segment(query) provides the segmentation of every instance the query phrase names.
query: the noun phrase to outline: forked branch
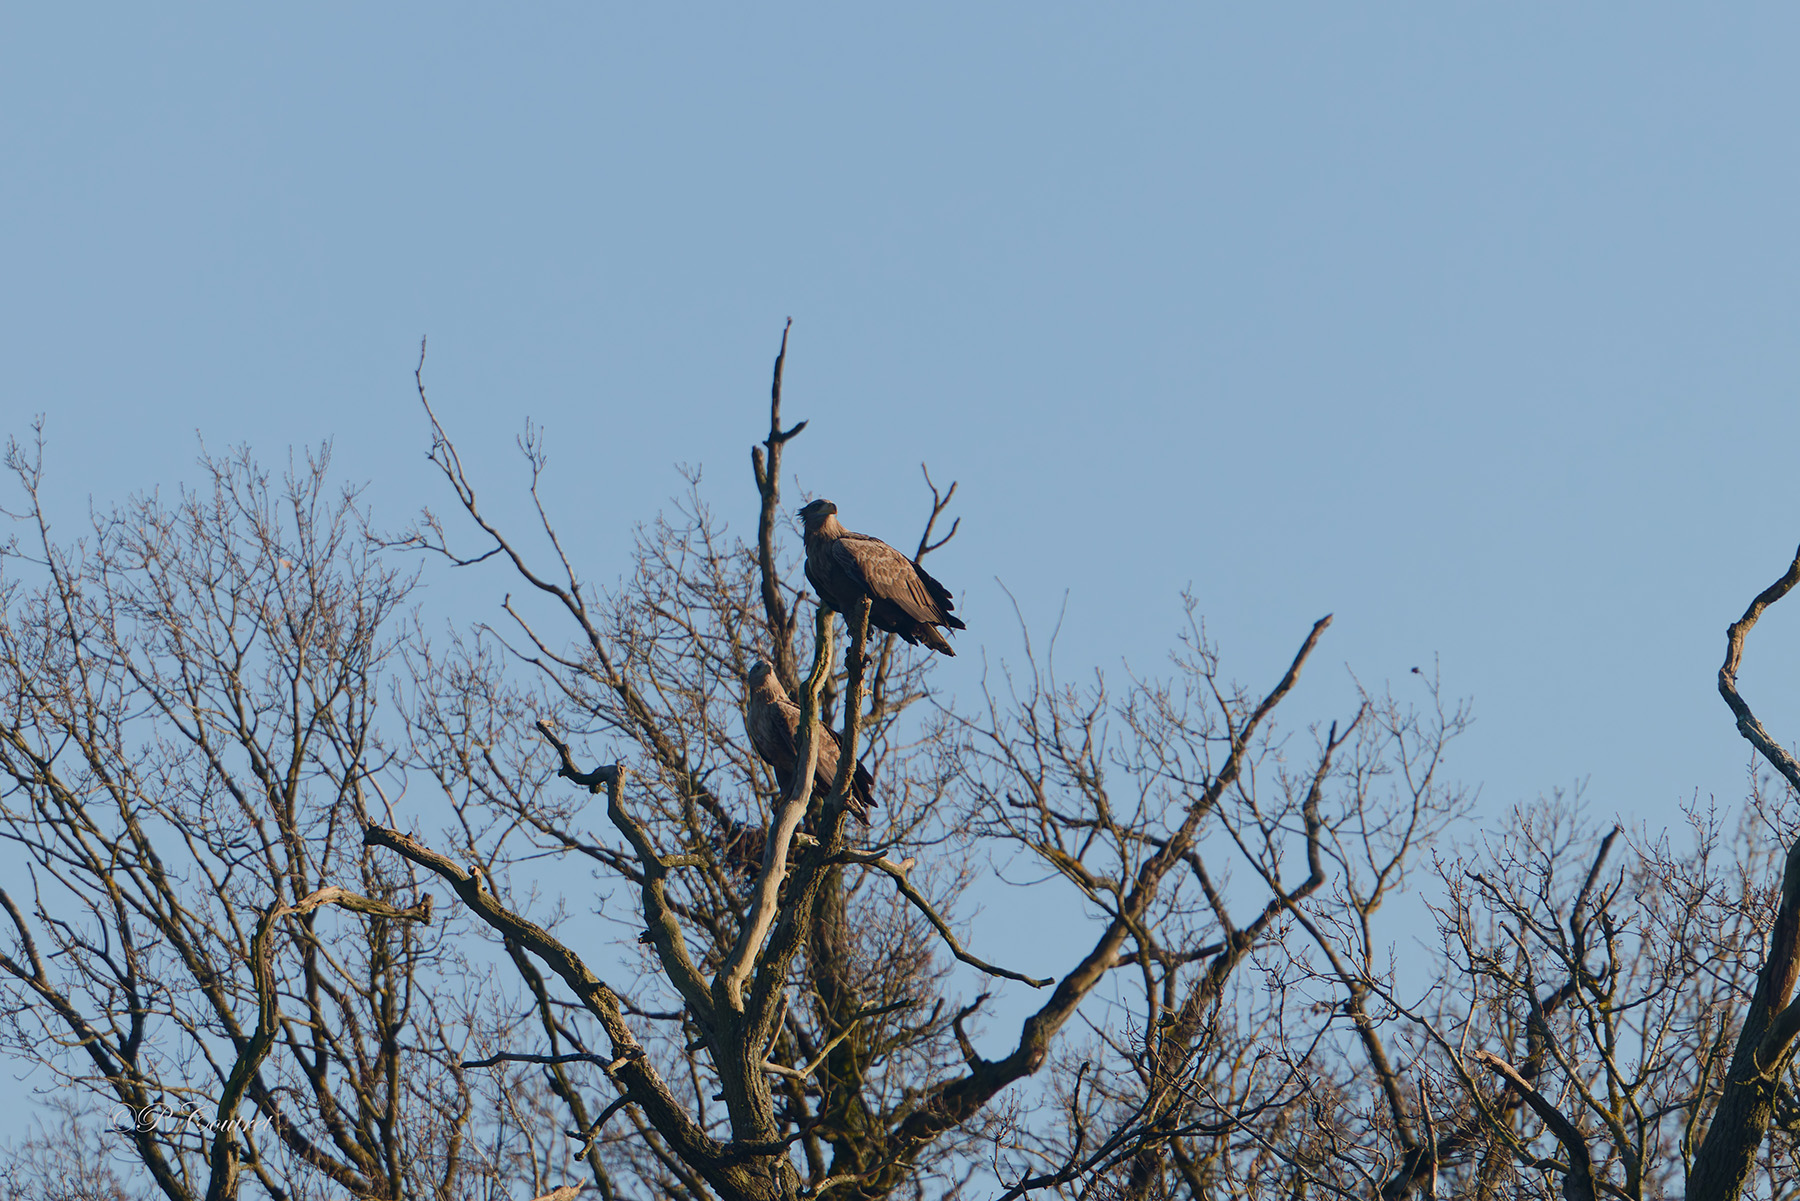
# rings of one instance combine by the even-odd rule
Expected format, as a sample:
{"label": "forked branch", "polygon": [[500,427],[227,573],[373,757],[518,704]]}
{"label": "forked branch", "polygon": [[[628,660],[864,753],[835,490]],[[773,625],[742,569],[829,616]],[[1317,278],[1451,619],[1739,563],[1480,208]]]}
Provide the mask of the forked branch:
{"label": "forked branch", "polygon": [[724,1160],[724,1148],[693,1120],[662,1079],[625,1020],[618,996],[569,948],[543,928],[502,905],[492,891],[483,888],[479,876],[465,870],[451,859],[399,831],[371,825],[364,830],[364,844],[390,849],[444,879],[477,917],[539,958],[557,974],[598,1021],[611,1043],[618,1079],[658,1133],[685,1160],[713,1182],[733,1181],[739,1170]]}
{"label": "forked branch", "polygon": [[596,794],[603,785],[607,789],[609,818],[630,844],[639,861],[641,873],[640,893],[648,937],[658,954],[666,974],[703,1025],[712,1025],[712,997],[688,951],[685,937],[667,896],[666,882],[669,868],[691,861],[686,857],[665,857],[659,854],[647,828],[624,804],[622,792],[625,769],[616,764],[599,766],[586,773],[575,767],[570,747],[557,736],[548,723],[540,719],[536,727],[557,751],[560,761],[558,774]]}
{"label": "forked branch", "polygon": [[273,936],[275,924],[284,918],[303,915],[332,904],[372,917],[430,924],[433,900],[428,894],[407,910],[329,885],[292,904],[277,902],[269,906],[258,923],[251,942],[250,961],[258,1003],[258,1020],[253,1034],[241,1050],[219,1098],[215,1123],[207,1201],[232,1201],[238,1196],[242,1151],[238,1138],[237,1109],[274,1044],[280,1019],[279,1000],[273,970]]}
{"label": "forked branch", "polygon": [[948,925],[927,900],[911,883],[907,874],[911,859],[900,863],[881,855],[852,855],[843,856],[843,862],[852,862],[875,868],[887,874],[894,883],[898,892],[925,917],[957,959],[990,976],[1020,981],[1036,988],[1046,987],[1055,982],[1055,978],[1036,978],[989,963],[971,953],[962,945]]}
{"label": "forked branch", "polygon": [[[1746,1011],[1720,1102],[1688,1177],[1688,1196],[1695,1201],[1734,1201],[1740,1195],[1771,1123],[1777,1080],[1800,1031],[1800,1017],[1789,1004],[1800,969],[1800,842],[1797,838],[1787,853],[1777,915],[1770,931],[1756,987]],[[1800,763],[1769,735],[1735,687],[1745,639],[1764,611],[1800,583],[1799,551],[1784,575],[1756,596],[1740,619],[1727,628],[1727,652],[1718,677],[1718,690],[1735,717],[1739,731],[1793,788],[1800,789]]]}
{"label": "forked branch", "polygon": [[1718,689],[1736,719],[1740,732],[1783,776],[1792,787],[1800,790],[1800,762],[1769,735],[1737,691],[1736,682],[1745,639],[1766,608],[1786,596],[1800,580],[1800,551],[1786,573],[1757,596],[1739,620],[1728,627],[1726,656],[1718,675]]}
{"label": "forked branch", "polygon": [[784,444],[802,432],[808,423],[803,420],[783,431],[780,414],[788,338],[792,323],[791,317],[784,327],[780,349],[774,364],[771,388],[769,435],[762,445],[751,447],[753,473],[760,497],[758,532],[758,560],[762,600],[772,643],[775,671],[784,688],[791,692],[797,688],[797,671],[792,638],[796,616],[781,596],[780,578],[775,561],[775,536],[778,520],[782,452]]}

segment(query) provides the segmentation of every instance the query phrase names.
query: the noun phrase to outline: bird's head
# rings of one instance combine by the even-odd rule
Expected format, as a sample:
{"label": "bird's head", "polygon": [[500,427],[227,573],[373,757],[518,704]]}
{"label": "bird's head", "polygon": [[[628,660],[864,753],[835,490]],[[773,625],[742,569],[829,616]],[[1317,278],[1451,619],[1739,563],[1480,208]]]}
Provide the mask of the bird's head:
{"label": "bird's head", "polygon": [[809,534],[824,524],[826,520],[838,512],[838,508],[833,502],[823,499],[816,499],[797,511],[804,524],[804,528]]}
{"label": "bird's head", "polygon": [[748,688],[752,694],[761,694],[766,698],[785,697],[785,691],[781,686],[771,666],[765,661],[759,659],[752,664],[747,677]]}

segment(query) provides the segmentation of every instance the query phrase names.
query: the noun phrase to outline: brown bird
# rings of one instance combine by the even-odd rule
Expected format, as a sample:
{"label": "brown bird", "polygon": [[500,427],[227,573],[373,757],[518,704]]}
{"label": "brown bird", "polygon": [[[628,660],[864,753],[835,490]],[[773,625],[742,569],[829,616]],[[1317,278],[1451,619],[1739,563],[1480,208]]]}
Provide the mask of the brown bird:
{"label": "brown bird", "polygon": [[[745,726],[755,753],[773,768],[784,796],[792,791],[798,755],[798,734],[801,710],[791,701],[770,666],[761,660],[754,663],[748,677]],[[815,797],[825,797],[834,782],[842,750],[838,732],[820,726],[825,737],[820,743],[813,783]],[[846,808],[866,825],[868,810],[876,804],[872,794],[872,776],[859,762],[854,771]]]}
{"label": "brown bird", "polygon": [[820,498],[798,511],[804,523],[807,576],[823,604],[848,616],[865,595],[871,600],[870,623],[915,645],[921,643],[945,655],[955,656],[953,648],[937,627],[964,629],[965,623],[953,615],[952,594],[917,563],[880,539],[846,530],[836,518],[837,506]]}

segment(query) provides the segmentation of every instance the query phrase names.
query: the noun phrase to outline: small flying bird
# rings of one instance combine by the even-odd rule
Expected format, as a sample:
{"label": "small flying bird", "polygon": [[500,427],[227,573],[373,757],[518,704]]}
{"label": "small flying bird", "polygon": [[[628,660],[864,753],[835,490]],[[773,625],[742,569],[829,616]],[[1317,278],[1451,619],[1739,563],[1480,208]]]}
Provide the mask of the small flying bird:
{"label": "small flying bird", "polygon": [[848,616],[865,595],[871,600],[870,624],[899,636],[910,644],[922,644],[949,657],[956,653],[938,628],[965,629],[965,623],[953,615],[952,594],[913,560],[880,539],[846,530],[836,518],[837,506],[819,498],[798,511],[805,528],[806,574],[823,604]]}
{"label": "small flying bird", "polygon": [[[753,664],[748,677],[745,725],[752,746],[759,757],[773,768],[784,797],[791,792],[798,758],[798,735],[801,711],[789,698],[770,665],[760,660]],[[820,741],[813,783],[815,796],[825,797],[834,782],[841,753],[840,734],[821,725],[824,740]],[[872,794],[872,776],[860,763],[856,764],[846,808],[864,824],[868,823],[867,811],[876,804]]]}

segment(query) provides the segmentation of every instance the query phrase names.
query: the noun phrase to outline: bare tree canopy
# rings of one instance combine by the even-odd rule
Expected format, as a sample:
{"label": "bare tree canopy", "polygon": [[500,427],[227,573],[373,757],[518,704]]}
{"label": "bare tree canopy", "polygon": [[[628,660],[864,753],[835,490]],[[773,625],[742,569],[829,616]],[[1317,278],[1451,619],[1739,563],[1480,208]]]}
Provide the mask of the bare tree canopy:
{"label": "bare tree canopy", "polygon": [[[1799,1179],[1800,767],[1736,688],[1748,634],[1800,579],[1800,559],[1731,626],[1718,689],[1765,771],[1736,817],[1696,803],[1687,832],[1650,831],[1597,820],[1582,797],[1560,794],[1481,822],[1447,764],[1470,713],[1425,675],[1418,705],[1360,685],[1345,710],[1291,721],[1332,618],[1296,630],[1293,653],[1256,687],[1233,682],[1193,609],[1164,672],[1067,680],[1031,641],[971,699],[933,689],[952,598],[920,564],[954,536],[953,486],[923,498],[916,554],[842,530],[828,501],[782,517],[784,453],[806,425],[782,426],[783,337],[763,441],[752,449],[756,533],[737,538],[698,488],[637,530],[632,562],[605,588],[585,576],[537,489],[548,462],[537,430],[524,437],[533,529],[495,517],[418,386],[453,515],[381,535],[317,455],[275,480],[243,455],[204,461],[205,487],[102,511],[81,540],[58,540],[41,503],[41,449],[11,446],[18,533],[0,556],[0,834],[12,866],[0,895],[0,1041],[52,1103],[0,1172],[0,1199],[53,1196],[71,1160],[97,1165],[70,1197],[265,1198],[1073,1198],[1792,1197]],[[417,570],[464,572],[500,586],[499,621],[435,633],[414,589]],[[1033,976],[1003,924],[980,916],[1015,880],[1034,911],[1056,913],[1054,977]]]}
{"label": "bare tree canopy", "polygon": [[130,1186],[171,1198],[235,1197],[247,1177],[268,1196],[410,1197],[463,1188],[483,1153],[469,1146],[481,1086],[458,1066],[472,1029],[465,992],[438,993],[432,982],[474,971],[407,867],[368,853],[360,831],[395,786],[398,754],[376,729],[386,669],[403,655],[398,623],[412,580],[367,547],[353,494],[332,492],[322,455],[274,481],[242,456],[203,462],[208,482],[168,506],[152,496],[97,516],[87,541],[59,545],[40,506],[41,457],[14,443],[6,459],[27,503],[14,513],[31,536],[10,542],[1,561],[0,829],[12,866],[0,898],[10,936],[0,950],[9,1003],[1,1036],[10,1052],[49,1071],[40,1085],[81,1090],[92,1116],[111,1127],[109,1149],[135,1160]]}

